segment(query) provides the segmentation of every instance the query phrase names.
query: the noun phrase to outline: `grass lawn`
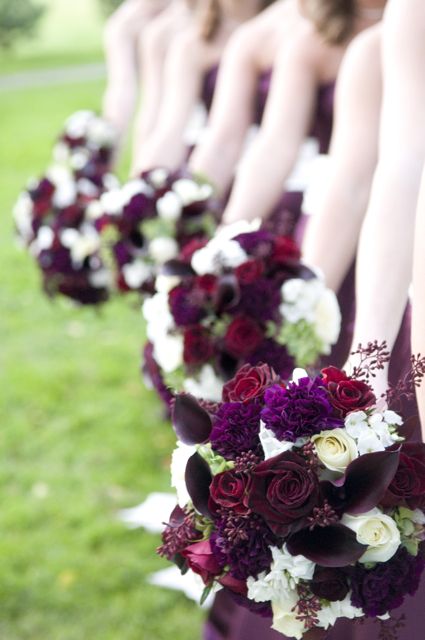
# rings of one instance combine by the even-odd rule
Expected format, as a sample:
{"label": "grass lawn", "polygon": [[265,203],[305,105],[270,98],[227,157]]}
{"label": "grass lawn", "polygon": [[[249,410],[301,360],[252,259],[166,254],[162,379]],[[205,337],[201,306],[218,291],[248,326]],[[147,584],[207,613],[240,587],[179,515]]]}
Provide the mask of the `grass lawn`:
{"label": "grass lawn", "polygon": [[151,393],[144,389],[138,373],[140,348],[144,336],[139,310],[123,300],[112,303],[99,313],[48,300],[41,294],[36,270],[30,258],[15,247],[12,239],[11,206],[30,175],[42,171],[49,159],[50,143],[67,115],[77,108],[98,108],[102,89],[101,82],[4,94],[0,103],[0,204],[0,412],[1,416],[0,443],[2,462],[0,469],[0,639],[6,640],[194,640],[200,637],[201,612],[181,595],[145,585],[145,574],[167,565],[153,554],[159,540],[147,533],[127,531],[116,519],[116,510],[142,501],[151,490],[167,490],[169,456],[174,440],[170,426],[161,421],[161,408]]}

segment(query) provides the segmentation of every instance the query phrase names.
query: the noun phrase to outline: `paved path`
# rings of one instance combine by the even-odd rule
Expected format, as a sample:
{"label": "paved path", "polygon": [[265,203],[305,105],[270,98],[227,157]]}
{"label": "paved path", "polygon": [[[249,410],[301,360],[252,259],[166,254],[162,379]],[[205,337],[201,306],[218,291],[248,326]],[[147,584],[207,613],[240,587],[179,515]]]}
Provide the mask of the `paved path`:
{"label": "paved path", "polygon": [[88,82],[104,78],[106,74],[104,63],[93,63],[75,66],[69,66],[51,69],[22,72],[0,76],[0,93],[5,92],[19,90],[24,90],[30,88],[40,88],[66,84],[71,84],[79,82]]}

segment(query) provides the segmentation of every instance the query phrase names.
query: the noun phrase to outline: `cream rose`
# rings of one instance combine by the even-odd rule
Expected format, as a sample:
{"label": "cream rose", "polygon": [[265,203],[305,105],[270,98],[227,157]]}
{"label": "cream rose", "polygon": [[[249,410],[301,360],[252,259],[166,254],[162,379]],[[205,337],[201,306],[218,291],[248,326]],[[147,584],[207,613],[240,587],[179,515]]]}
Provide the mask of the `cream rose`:
{"label": "cream rose", "polygon": [[343,473],[347,467],[354,459],[358,457],[358,451],[354,439],[349,436],[345,430],[341,428],[323,431],[312,437],[319,460],[330,470]]}
{"label": "cream rose", "polygon": [[367,513],[357,516],[353,516],[345,514],[342,519],[342,523],[356,533],[357,541],[362,544],[368,547],[364,554],[360,557],[360,563],[377,562],[386,562],[395,554],[401,543],[400,533],[395,522],[391,517],[383,514],[377,507]]}

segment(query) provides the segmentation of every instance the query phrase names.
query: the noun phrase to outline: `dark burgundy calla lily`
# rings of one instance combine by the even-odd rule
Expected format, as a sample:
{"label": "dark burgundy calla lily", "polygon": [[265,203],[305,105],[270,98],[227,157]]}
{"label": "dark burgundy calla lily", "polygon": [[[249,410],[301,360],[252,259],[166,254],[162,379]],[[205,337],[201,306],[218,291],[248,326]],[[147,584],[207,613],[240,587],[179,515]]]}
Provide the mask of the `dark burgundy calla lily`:
{"label": "dark burgundy calla lily", "polygon": [[185,277],[194,276],[195,273],[190,264],[177,259],[173,259],[165,263],[162,268],[161,273],[168,276],[172,276]]}
{"label": "dark burgundy calla lily", "polygon": [[303,555],[310,560],[324,567],[334,567],[334,568],[346,566],[356,562],[362,556],[366,549],[366,547],[357,541],[355,532],[340,524],[323,527],[317,527],[312,530],[308,529],[304,529],[292,535],[288,541],[287,546],[289,552],[293,555]]}
{"label": "dark burgundy calla lily", "polygon": [[178,438],[185,444],[191,445],[200,444],[207,440],[212,430],[212,423],[209,414],[200,406],[195,398],[188,394],[181,394],[176,397],[172,413],[172,421],[175,432]]}
{"label": "dark burgundy calla lily", "polygon": [[196,452],[188,461],[185,473],[185,480],[187,489],[195,509],[201,514],[208,517],[211,515],[208,507],[208,503],[210,494],[210,485],[212,481],[212,475],[209,467],[205,460]]}
{"label": "dark burgundy calla lily", "polygon": [[236,305],[240,299],[240,288],[236,276],[233,274],[226,274],[220,278],[214,302],[217,313],[221,313],[223,311]]}
{"label": "dark burgundy calla lily", "polygon": [[332,505],[338,510],[342,508],[345,513],[354,514],[366,513],[378,505],[382,499],[397,470],[399,462],[399,451],[387,451],[364,454],[352,462],[347,468],[344,478],[334,483],[323,483],[322,487]]}

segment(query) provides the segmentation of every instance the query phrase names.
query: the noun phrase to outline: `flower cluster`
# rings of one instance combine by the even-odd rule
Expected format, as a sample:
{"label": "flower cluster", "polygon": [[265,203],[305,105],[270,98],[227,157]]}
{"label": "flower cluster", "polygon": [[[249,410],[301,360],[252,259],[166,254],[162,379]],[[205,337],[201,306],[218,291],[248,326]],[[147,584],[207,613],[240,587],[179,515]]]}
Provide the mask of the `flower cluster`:
{"label": "flower cluster", "polygon": [[258,228],[256,224],[242,222],[222,229],[208,243],[190,242],[175,260],[165,265],[165,271],[156,281],[156,295],[145,302],[143,311],[147,326],[148,338],[153,347],[152,353],[170,386],[178,390],[184,390],[199,398],[215,401],[220,400],[223,383],[232,377],[244,365],[268,362],[281,377],[287,377],[295,365],[304,366],[314,364],[320,355],[329,353],[330,347],[339,338],[340,314],[335,295],[325,287],[321,279],[301,263],[299,250],[292,240]]}
{"label": "flower cluster", "polygon": [[216,216],[211,185],[196,179],[189,175],[172,173],[163,169],[154,169],[122,185],[103,193],[98,203],[90,209],[91,222],[101,235],[110,255],[118,288],[122,291],[136,290],[152,292],[158,268],[177,257],[186,244],[198,240],[207,241],[214,231],[216,224]]}
{"label": "flower cluster", "polygon": [[223,387],[222,402],[209,407],[187,394],[176,396],[172,416],[178,444],[172,463],[172,481],[177,490],[181,526],[177,529],[174,516],[164,532],[164,543],[158,552],[177,563],[183,572],[189,569],[201,576],[206,589],[227,588],[252,611],[260,607],[272,617],[273,628],[285,635],[300,639],[312,629],[327,630],[340,618],[385,617],[409,594],[415,594],[425,563],[425,444],[405,442],[403,420],[393,411],[381,408],[369,384],[331,366],[311,378],[302,369],[295,370],[291,381],[286,383],[266,364],[256,366],[246,365]]}

